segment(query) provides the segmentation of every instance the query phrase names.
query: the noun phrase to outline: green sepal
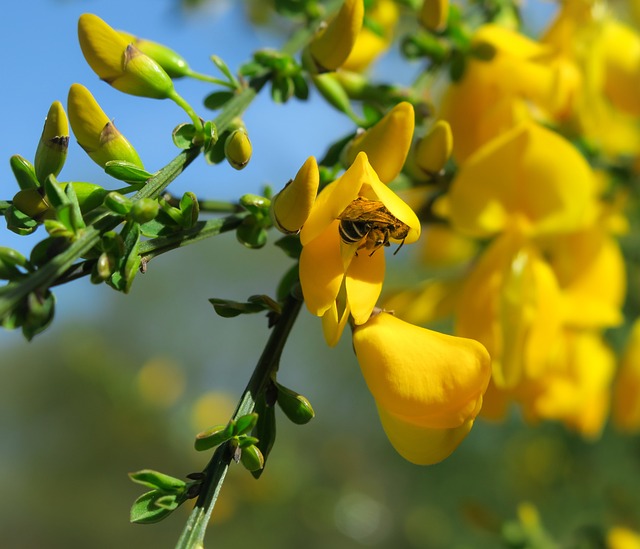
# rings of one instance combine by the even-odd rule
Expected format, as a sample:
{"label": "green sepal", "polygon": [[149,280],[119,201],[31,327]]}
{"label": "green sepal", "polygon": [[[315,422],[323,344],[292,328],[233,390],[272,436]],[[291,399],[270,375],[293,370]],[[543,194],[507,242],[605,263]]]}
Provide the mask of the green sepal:
{"label": "green sepal", "polygon": [[250,445],[241,449],[240,457],[240,461],[247,470],[254,473],[263,469],[264,467],[265,460],[263,455],[259,448],[255,445]]}
{"label": "green sepal", "polygon": [[130,183],[141,183],[146,181],[154,175],[135,164],[122,160],[111,160],[106,162],[104,169],[106,174],[116,179]]}
{"label": "green sepal", "polygon": [[221,108],[230,100],[236,95],[233,91],[217,91],[208,95],[204,100],[204,106],[211,110],[217,110]]}
{"label": "green sepal", "polygon": [[295,424],[300,425],[308,423],[316,415],[309,401],[302,395],[276,382],[278,391],[277,396],[277,403],[286,416]]}
{"label": "green sepal", "polygon": [[233,434],[236,436],[242,435],[250,431],[254,428],[257,423],[258,419],[258,413],[250,413],[252,414],[247,414],[236,419],[234,423],[234,430]]}
{"label": "green sepal", "polygon": [[303,75],[299,73],[292,76],[292,80],[294,87],[294,94],[297,99],[302,100],[307,100],[309,96],[309,86],[307,80],[302,76]]}
{"label": "green sepal", "polygon": [[299,259],[302,249],[302,247],[299,236],[295,235],[287,235],[274,242],[274,245],[279,248],[289,257],[293,259]]}
{"label": "green sepal", "polygon": [[134,482],[150,488],[159,490],[168,493],[180,494],[184,492],[186,488],[186,483],[180,479],[149,469],[144,469],[133,473],[129,473],[129,478]]}
{"label": "green sepal", "polygon": [[65,187],[65,194],[69,204],[69,220],[72,230],[77,233],[81,229],[87,227],[83,219],[81,210],[75,188],[73,184],[67,184]]}
{"label": "green sepal", "polygon": [[21,190],[32,189],[36,189],[40,187],[40,184],[36,176],[35,168],[31,162],[19,155],[13,155],[10,159],[10,167]]}
{"label": "green sepal", "polygon": [[205,451],[220,445],[221,444],[232,438],[233,434],[234,426],[233,422],[230,422],[226,425],[218,425],[210,428],[197,434],[194,445],[196,451]]}
{"label": "green sepal", "polygon": [[53,209],[57,210],[61,207],[70,203],[69,197],[65,194],[65,189],[57,181],[54,176],[50,175],[44,180],[43,186],[47,200]]}
{"label": "green sepal", "polygon": [[173,510],[157,504],[157,501],[162,498],[164,502],[165,494],[156,490],[152,490],[144,494],[137,498],[132,506],[130,513],[130,519],[131,523],[148,524],[159,522],[168,516]]}
{"label": "green sepal", "polygon": [[264,467],[275,441],[276,435],[276,426],[275,407],[267,405],[265,392],[261,392],[256,401],[255,411],[259,416],[258,422],[252,433],[258,440],[257,446],[263,457],[263,464],[262,468],[251,472],[256,479],[260,477],[264,469]]}
{"label": "green sepal", "polygon": [[258,249],[264,247],[268,239],[268,235],[267,232],[259,221],[253,215],[245,218],[236,230],[236,236],[239,242],[251,249]]}
{"label": "green sepal", "polygon": [[23,236],[33,233],[37,228],[39,224],[38,222],[16,208],[11,206],[5,210],[5,217],[8,229],[17,234]]}
{"label": "green sepal", "polygon": [[283,104],[287,102],[294,94],[295,90],[295,86],[293,80],[289,77],[276,74],[272,80],[271,93],[272,100],[276,103]]}

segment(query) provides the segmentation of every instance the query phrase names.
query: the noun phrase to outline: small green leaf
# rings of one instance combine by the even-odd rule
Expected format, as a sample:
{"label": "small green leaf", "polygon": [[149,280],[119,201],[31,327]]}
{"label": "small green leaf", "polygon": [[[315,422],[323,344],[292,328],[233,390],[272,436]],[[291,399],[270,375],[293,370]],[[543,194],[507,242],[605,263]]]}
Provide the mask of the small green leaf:
{"label": "small green leaf", "polygon": [[13,155],[10,159],[10,167],[21,190],[32,189],[36,189],[40,187],[40,184],[36,176],[34,166],[26,159],[19,155]]}
{"label": "small green leaf", "polygon": [[14,206],[10,206],[5,212],[5,217],[8,229],[17,234],[23,236],[33,233],[37,228],[39,224],[38,222],[16,208]]}
{"label": "small green leaf", "polygon": [[82,215],[74,185],[67,184],[65,187],[65,194],[69,203],[69,210],[71,227],[73,231],[77,233],[81,229],[86,227]]}
{"label": "small green leaf", "polygon": [[224,318],[232,318],[242,314],[248,314],[257,313],[263,311],[267,308],[261,303],[246,303],[223,299],[215,298],[210,298],[209,300],[214,307],[214,309],[218,315]]}
{"label": "small green leaf", "polygon": [[186,483],[179,479],[151,469],[144,469],[133,473],[129,473],[129,478],[134,482],[141,485],[168,493],[183,493],[186,487]]}
{"label": "small green leaf", "polygon": [[49,175],[46,179],[44,183],[45,194],[50,205],[56,210],[62,206],[70,203],[61,185],[57,181],[53,175]]}
{"label": "small green leaf", "polygon": [[184,123],[179,125],[173,130],[172,134],[172,138],[175,145],[179,148],[184,149],[188,149],[192,146],[196,133],[195,127],[191,124]]}
{"label": "small green leaf", "polygon": [[297,99],[303,100],[307,100],[309,96],[309,87],[308,83],[304,77],[299,72],[292,77],[292,81],[294,86],[294,94]]}
{"label": "small green leaf", "polygon": [[230,439],[233,435],[234,424],[230,423],[226,425],[218,425],[210,428],[197,434],[194,446],[197,451],[205,451],[220,445]]}
{"label": "small green leaf", "polygon": [[130,521],[134,523],[143,524],[149,524],[159,522],[168,516],[173,511],[156,505],[156,501],[161,498],[165,497],[165,495],[155,490],[153,490],[144,494],[137,498],[132,507],[130,513]]}
{"label": "small green leaf", "polygon": [[293,259],[299,259],[302,249],[302,247],[299,236],[295,235],[287,235],[274,242],[274,245],[279,248],[289,257]]}
{"label": "small green leaf", "polygon": [[25,319],[22,325],[22,331],[26,339],[30,341],[33,337],[46,329],[53,320],[55,308],[55,296],[47,289],[44,294],[33,292],[29,294],[26,299],[26,303],[27,311]]}
{"label": "small green leaf", "polygon": [[255,409],[259,417],[257,424],[252,434],[259,440],[256,445],[261,452],[263,459],[262,468],[251,472],[256,479],[260,477],[264,469],[264,465],[267,460],[276,438],[276,425],[275,410],[274,406],[267,405],[265,392],[258,396]]}
{"label": "small green leaf", "polygon": [[228,80],[231,83],[237,88],[240,86],[237,80],[230,70],[227,65],[220,57],[215,55],[211,55],[210,59]]}
{"label": "small green leaf", "polygon": [[253,429],[257,423],[258,419],[258,413],[252,413],[240,417],[236,419],[235,424],[234,435],[237,436],[244,434],[249,431]]}
{"label": "small green leaf", "polygon": [[107,174],[116,179],[130,183],[143,183],[154,175],[141,168],[141,167],[129,162],[121,160],[113,160],[106,162],[104,169]]}
{"label": "small green leaf", "polygon": [[180,201],[179,207],[182,214],[181,221],[182,228],[192,228],[197,222],[199,215],[199,204],[196,195],[192,192],[186,192],[182,197]]}
{"label": "small green leaf", "polygon": [[235,93],[232,91],[217,91],[208,95],[204,100],[204,106],[211,110],[217,110],[221,108],[230,100],[234,97]]}

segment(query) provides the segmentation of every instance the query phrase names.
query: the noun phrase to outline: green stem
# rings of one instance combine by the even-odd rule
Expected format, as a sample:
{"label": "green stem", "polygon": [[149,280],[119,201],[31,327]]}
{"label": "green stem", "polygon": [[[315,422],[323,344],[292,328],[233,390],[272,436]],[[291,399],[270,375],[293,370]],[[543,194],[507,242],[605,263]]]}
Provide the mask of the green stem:
{"label": "green stem", "polygon": [[174,90],[173,90],[169,97],[172,100],[186,112],[190,118],[194,126],[196,131],[196,135],[204,136],[204,129],[203,124],[199,116],[187,101]]}
{"label": "green stem", "polygon": [[217,85],[223,86],[233,90],[237,89],[237,83],[235,83],[224,80],[211,76],[193,71],[188,71],[187,76],[197,80],[210,83]]}
{"label": "green stem", "polygon": [[235,230],[249,214],[249,212],[244,212],[237,215],[228,216],[228,217],[198,222],[191,228],[172,235],[154,238],[140,243],[138,248],[138,252],[144,264],[154,258],[173,249],[180,248],[223,233]]}
{"label": "green stem", "polygon": [[[288,337],[301,309],[302,301],[294,295],[290,295],[284,304],[283,309],[243,394],[233,417],[235,419],[253,412],[259,394],[265,389],[272,374],[278,367],[281,355]],[[201,488],[200,494],[175,549],[195,549],[203,547],[204,538],[207,525],[218,497],[232,458],[232,452],[227,442],[217,448],[211,460],[204,470],[206,476]]]}

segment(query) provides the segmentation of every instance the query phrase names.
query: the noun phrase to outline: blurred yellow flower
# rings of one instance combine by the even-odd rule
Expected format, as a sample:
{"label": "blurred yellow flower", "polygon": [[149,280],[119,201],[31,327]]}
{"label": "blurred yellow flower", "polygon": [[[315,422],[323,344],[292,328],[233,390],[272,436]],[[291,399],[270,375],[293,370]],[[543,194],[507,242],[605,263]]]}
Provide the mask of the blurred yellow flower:
{"label": "blurred yellow flower", "polygon": [[383,427],[391,443],[404,458],[414,463],[423,465],[435,463],[447,457],[468,433],[482,405],[482,398],[490,378],[490,358],[485,348],[477,341],[446,335],[409,324],[387,313],[382,312],[371,317],[367,323],[354,327],[353,344],[364,378],[376,402]]}
{"label": "blurred yellow flower", "polygon": [[622,358],[614,386],[613,403],[613,421],[617,428],[631,433],[640,431],[640,320],[636,319],[631,330]]}
{"label": "blurred yellow flower", "polygon": [[607,533],[606,540],[607,546],[606,544],[607,549],[640,549],[640,534],[637,532],[626,527],[620,526],[613,526]]}

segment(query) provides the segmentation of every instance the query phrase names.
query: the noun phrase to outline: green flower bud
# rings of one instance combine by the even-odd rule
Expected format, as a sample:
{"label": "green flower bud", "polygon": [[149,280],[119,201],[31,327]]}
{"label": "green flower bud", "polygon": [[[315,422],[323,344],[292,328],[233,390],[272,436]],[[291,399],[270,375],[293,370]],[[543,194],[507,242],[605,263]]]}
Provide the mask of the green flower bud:
{"label": "green flower bud", "polygon": [[228,425],[217,425],[210,428],[197,434],[194,446],[195,446],[196,451],[205,451],[215,447],[229,439],[232,435],[232,427]]}
{"label": "green flower bud", "polygon": [[100,186],[100,185],[88,182],[77,182],[72,182],[60,183],[65,190],[67,185],[71,185],[73,188],[77,198],[80,209],[83,214],[101,206],[105,198],[109,191]]}
{"label": "green flower bud", "polygon": [[244,168],[248,163],[252,154],[252,146],[247,133],[243,126],[232,131],[225,141],[224,152],[226,159],[233,168],[240,170]]}
{"label": "green flower bud", "polygon": [[98,258],[91,274],[91,282],[95,284],[100,283],[110,278],[115,269],[115,263],[112,257],[103,251]]}
{"label": "green flower bud", "polygon": [[13,199],[13,206],[30,217],[38,220],[42,218],[51,206],[37,189],[26,189],[18,191]]}
{"label": "green flower bud", "polygon": [[82,14],[78,22],[78,34],[81,48],[86,61],[100,78],[122,92],[133,95],[161,99],[170,97],[174,95],[174,89],[172,80],[159,64],[132,45],[116,31],[96,15],[90,14]]}
{"label": "green flower bud", "polygon": [[250,445],[241,449],[240,460],[242,464],[247,470],[251,472],[256,471],[263,469],[264,465],[264,457],[261,451],[254,445]]}
{"label": "green flower bud", "polygon": [[51,106],[49,110],[35,156],[35,171],[37,179],[42,183],[50,173],[56,176],[60,173],[66,159],[69,140],[69,128],[68,121],[63,106],[59,101],[55,101]]}
{"label": "green flower bud", "polygon": [[71,126],[78,143],[97,164],[104,167],[108,161],[119,160],[128,162],[142,168],[142,163],[135,149],[116,128],[98,104],[87,88],[79,84],[73,84],[69,90],[68,99],[68,110]]}
{"label": "green flower bud", "polygon": [[145,223],[152,220],[157,216],[159,209],[159,205],[156,200],[149,198],[142,198],[134,203],[129,213],[131,219],[141,224]]}
{"label": "green flower bud", "polygon": [[120,215],[128,215],[131,210],[133,206],[133,202],[128,198],[118,192],[112,191],[107,194],[104,200],[104,204],[107,208],[116,213]]}
{"label": "green flower bud", "polygon": [[277,399],[278,404],[287,417],[294,423],[300,425],[307,423],[316,415],[309,401],[303,396],[277,383],[278,392]]}
{"label": "green flower bud", "polygon": [[356,116],[351,106],[350,99],[338,78],[334,73],[315,74],[311,77],[316,88],[327,101],[331,105],[339,111],[344,113],[352,117]]}
{"label": "green flower bud", "polygon": [[122,31],[117,31],[128,43],[133,44],[136,48],[159,64],[171,78],[178,78],[187,76],[192,72],[186,60],[175,51],[161,44],[145,39],[137,37],[129,33]]}

